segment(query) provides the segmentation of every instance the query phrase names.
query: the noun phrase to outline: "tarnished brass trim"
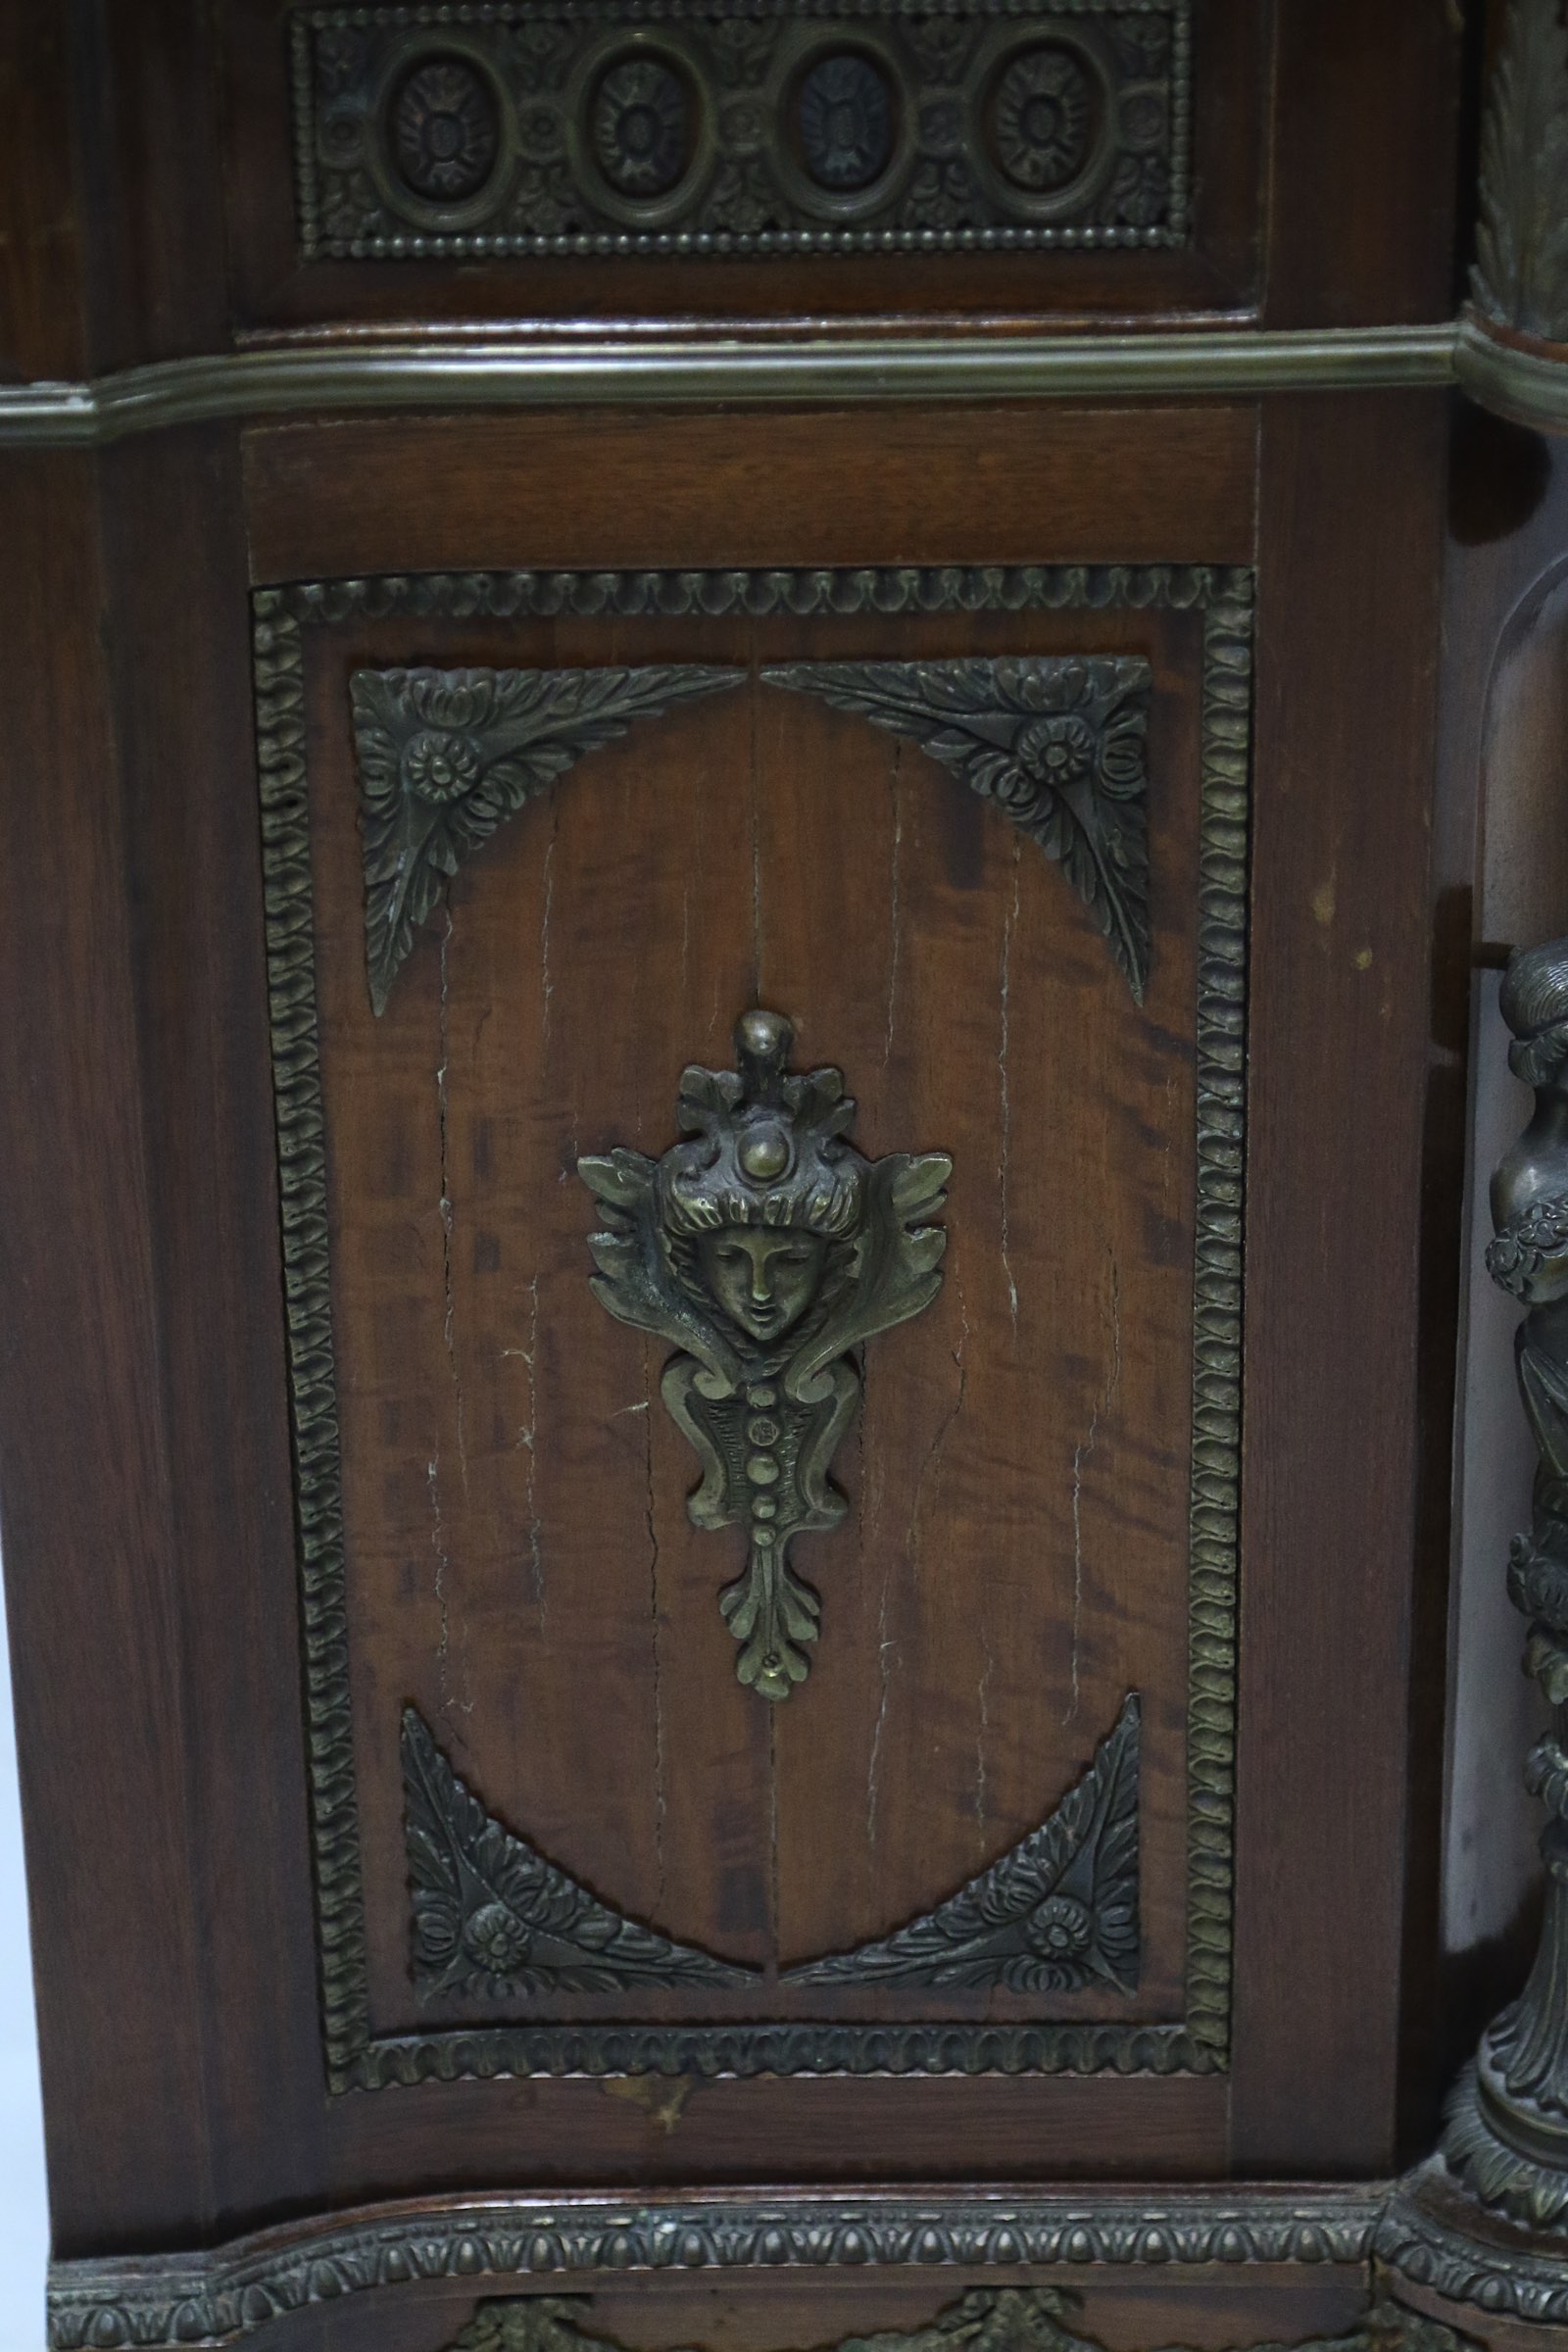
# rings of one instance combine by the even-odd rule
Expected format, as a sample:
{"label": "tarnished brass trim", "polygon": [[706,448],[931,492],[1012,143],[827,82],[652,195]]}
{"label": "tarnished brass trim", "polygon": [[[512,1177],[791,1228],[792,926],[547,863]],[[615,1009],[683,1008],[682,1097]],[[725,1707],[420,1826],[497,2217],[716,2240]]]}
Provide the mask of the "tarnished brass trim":
{"label": "tarnished brass trim", "polygon": [[234,2341],[286,2313],[354,2293],[456,2277],[484,2291],[483,2281],[629,2273],[808,2269],[818,2278],[826,2265],[942,2268],[1102,2263],[1119,2266],[1273,2263],[1356,2265],[1366,2261],[1388,2184],[1342,2186],[1170,2188],[1150,2192],[1000,2186],[960,2189],[710,2191],[702,2196],[513,2192],[390,2202],[265,2230],[206,2252],[57,2261],[49,2274],[50,2345],[60,2352],[90,2346],[158,2347]]}
{"label": "tarnished brass trim", "polygon": [[[39,382],[0,387],[0,445],[104,445],[132,434],[222,417],[255,418],[318,411],[524,407],[574,404],[819,403],[1166,396],[1442,386],[1454,380],[1456,324],[1446,321],[1424,325],[1326,330],[1201,329],[1125,334],[774,336],[769,334],[606,336],[470,334],[271,347],[191,357],[122,369],[89,382]],[[1553,414],[1568,423],[1568,391]]]}
{"label": "tarnished brass trim", "polygon": [[1483,2204],[1539,2232],[1568,2233],[1568,1313],[1563,1297],[1568,1261],[1568,937],[1513,953],[1501,987],[1500,1010],[1514,1038],[1507,1056],[1511,1074],[1535,1091],[1534,1116],[1492,1176],[1491,1202],[1495,1232],[1485,1258],[1492,1280],[1527,1309],[1514,1337],[1519,1396],[1538,1452],[1530,1529],[1513,1538],[1508,1560],[1508,1593],[1529,1627],[1524,1662],[1551,1711],[1550,1728],[1525,1762],[1525,1783],[1548,1816],[1540,1843],[1547,1884],[1536,1959],[1522,1994],[1494,2018],[1451,2102],[1442,2147],[1448,2168]]}
{"label": "tarnished brass trim", "polygon": [[[1191,225],[1192,0],[663,0],[652,14],[641,0],[487,0],[480,8],[397,0],[395,5],[299,8],[291,18],[300,260],[389,266],[558,255],[592,268],[593,257],[669,255],[722,270],[727,258],[822,260],[839,253],[1022,251],[1184,247]],[[853,101],[809,104],[808,66],[847,71]],[[1048,72],[1044,124],[1008,71],[1028,55]]]}
{"label": "tarnished brass trim", "polygon": [[1568,2322],[1568,2266],[1560,2242],[1486,2209],[1455,2179],[1441,2154],[1431,2157],[1396,2183],[1376,2227],[1373,2250],[1380,2264],[1449,2301],[1471,2305],[1494,2317],[1508,2317],[1559,2331]]}

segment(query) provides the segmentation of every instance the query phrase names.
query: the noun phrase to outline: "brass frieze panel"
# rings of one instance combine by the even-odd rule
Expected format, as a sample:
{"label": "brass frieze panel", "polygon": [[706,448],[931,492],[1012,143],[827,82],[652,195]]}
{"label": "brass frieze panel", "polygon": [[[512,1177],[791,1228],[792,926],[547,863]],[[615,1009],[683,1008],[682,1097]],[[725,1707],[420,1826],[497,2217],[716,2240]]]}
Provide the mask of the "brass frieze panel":
{"label": "brass frieze panel", "polygon": [[1191,51],[1189,0],[885,0],[873,10],[843,0],[550,0],[527,7],[503,3],[456,13],[444,7],[303,10],[293,19],[293,79],[300,243],[306,260],[668,253],[699,256],[1180,245],[1187,241]]}

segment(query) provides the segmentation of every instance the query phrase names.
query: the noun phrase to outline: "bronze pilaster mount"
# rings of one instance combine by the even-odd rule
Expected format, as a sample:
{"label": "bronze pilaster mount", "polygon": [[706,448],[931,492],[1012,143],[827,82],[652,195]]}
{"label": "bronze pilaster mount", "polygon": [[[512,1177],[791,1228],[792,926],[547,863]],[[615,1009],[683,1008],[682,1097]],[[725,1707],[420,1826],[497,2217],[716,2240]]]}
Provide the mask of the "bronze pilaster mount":
{"label": "bronze pilaster mount", "polygon": [[1541,1843],[1546,1876],[1544,1916],[1535,1963],[1522,1994],[1494,2020],[1455,2088],[1440,2154],[1399,2183],[1378,2230],[1378,2252],[1404,2275],[1448,2296],[1555,2327],[1568,2320],[1568,938],[1513,954],[1502,985],[1500,1008],[1513,1034],[1509,1067],[1535,1094],[1534,1114],[1493,1176],[1489,1272],[1526,1310],[1515,1339],[1517,1384],[1538,1450],[1531,1527],[1512,1541],[1508,1592],[1530,1625],[1524,1658],[1552,1710],[1551,1726],[1528,1758],[1525,1781],[1548,1813]]}
{"label": "bronze pilaster mount", "polygon": [[870,1163],[846,1139],[856,1111],[837,1069],[788,1074],[793,1026],[779,1014],[754,1008],[736,1024],[737,1074],[689,1066],[681,1076],[678,1119],[685,1138],[656,1161],[629,1150],[578,1159],[578,1172],[602,1207],[606,1226],[591,1237],[594,1293],[615,1318],[676,1343],[661,1386],[666,1410],[697,1452],[705,1473],[687,1507],[701,1529],[748,1528],[748,1567],[720,1595],[720,1607],[741,1649],[736,1675],[767,1700],[784,1700],[808,1672],[808,1646],[817,1639],[820,1599],[788,1563],[793,1537],[837,1527],[847,1506],[827,1473],[861,1397],[855,1352],[868,1337],[921,1312],[939,1291],[945,1230],[918,1221],[941,1210],[952,1162],[944,1153],[894,1153]]}
{"label": "bronze pilaster mount", "polygon": [[1495,1234],[1486,1259],[1493,1278],[1527,1308],[1515,1342],[1518,1386],[1538,1450],[1531,1529],[1513,1540],[1508,1572],[1509,1594],[1531,1625],[1524,1660],[1553,1710],[1551,1727],[1527,1760],[1526,1783],[1548,1811],[1541,1847],[1546,1871],[1545,1910],[1536,1962],[1524,1993],[1490,2026],[1453,2101],[1445,2142],[1446,2160],[1487,2204],[1539,2229],[1562,2229],[1568,2221],[1568,939],[1514,954],[1503,984],[1500,1006],[1513,1034],[1509,1067],[1536,1092],[1533,1117],[1493,1177],[1492,1205]]}

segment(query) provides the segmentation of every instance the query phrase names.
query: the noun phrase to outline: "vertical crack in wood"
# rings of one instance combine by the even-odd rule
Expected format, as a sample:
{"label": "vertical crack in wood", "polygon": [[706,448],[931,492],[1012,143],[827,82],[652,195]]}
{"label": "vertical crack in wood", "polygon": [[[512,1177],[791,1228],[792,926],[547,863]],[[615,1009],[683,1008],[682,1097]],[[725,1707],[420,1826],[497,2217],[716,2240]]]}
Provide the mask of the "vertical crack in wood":
{"label": "vertical crack in wood", "polygon": [[1019,912],[1021,836],[1013,836],[1011,891],[1004,925],[1000,980],[1000,1018],[1001,1030],[999,1059],[1001,1107],[999,1174],[1002,1259],[1014,1343],[1018,1335],[1019,1300],[1010,1258],[1010,1220],[1009,1201],[1011,1116],[1009,1077],[1010,1022],[1010,967],[1012,943]]}
{"label": "vertical crack in wood", "polygon": [[768,1733],[769,1837],[769,1894],[771,1917],[772,1973],[777,1973],[782,1946],[783,1924],[782,1919],[778,1760],[779,1711],[771,1707],[766,1710]]}
{"label": "vertical crack in wood", "polygon": [[546,1628],[547,1608],[543,1558],[542,1524],[537,1495],[538,1425],[538,1383],[537,1360],[539,1322],[539,1276],[536,1268],[525,1289],[528,1301],[528,1338],[526,1346],[503,1352],[520,1357],[528,1375],[528,1420],[518,1433],[517,1443],[526,1450],[525,1489],[532,1596],[542,1637]]}
{"label": "vertical crack in wood", "polygon": [[977,1690],[976,1778],[974,1806],[978,1843],[983,1853],[987,1842],[988,1763],[987,1750],[990,1728],[990,1690],[996,1663],[985,1603],[985,1592],[983,1587],[976,1608],[984,1664]]}
{"label": "vertical crack in wood", "polygon": [[[868,1876],[873,1880],[880,1788],[880,1753],[889,1705],[891,1682],[890,1660],[896,1647],[889,1634],[889,1609],[892,1557],[884,1553],[878,1595],[877,1643],[878,1700],[867,1762],[866,1808]],[[862,1465],[862,1496],[863,1494],[863,1417],[858,1432]]]}
{"label": "vertical crack in wood", "polygon": [[440,1186],[439,1210],[442,1242],[443,1316],[443,1342],[452,1385],[460,1477],[466,1498],[468,1492],[468,1467],[466,1443],[464,1397],[456,1345],[456,1303],[453,1260],[455,1206],[451,1181],[449,1123],[450,1106],[449,1080],[451,1055],[449,956],[454,925],[449,900],[439,949],[439,1060],[436,1072]]}
{"label": "vertical crack in wood", "polygon": [[1107,1244],[1106,1256],[1109,1268],[1109,1307],[1110,1360],[1101,1390],[1093,1406],[1087,1434],[1074,1447],[1071,1475],[1071,1503],[1073,1542],[1073,1592],[1070,1626],[1070,1700],[1061,1720],[1066,1727],[1076,1720],[1080,1703],[1080,1640],[1083,1589],[1082,1480],[1083,1468],[1095,1450],[1102,1417],[1109,1412],[1119,1389],[1122,1366],[1119,1265],[1113,1250]]}
{"label": "vertical crack in wood", "polygon": [[[665,1846],[666,1797],[663,1704],[660,1643],[661,1614],[659,1577],[661,1550],[657,1528],[654,1463],[654,1417],[651,1411],[644,1416],[646,1483],[646,1522],[650,1547],[649,1577],[652,1655],[652,1686],[655,1742],[655,1835],[657,1877],[657,1907],[662,1908],[666,1880]],[[651,1394],[654,1385],[647,1342],[644,1346],[644,1377]]]}
{"label": "vertical crack in wood", "polygon": [[[464,1422],[464,1403],[455,1344],[456,1304],[453,1272],[454,1206],[450,1177],[449,1143],[449,952],[454,926],[449,897],[443,908],[445,920],[439,943],[438,1061],[435,1074],[439,1165],[439,1217],[441,1240],[443,1313],[442,1338],[453,1393],[460,1481],[466,1499],[468,1480]],[[453,1688],[453,1656],[450,1592],[451,1557],[441,1495],[439,1437],[427,1468],[433,1524],[432,1541],[436,1554],[436,1593],[439,1607],[438,1673],[443,1716],[471,1712],[473,1701],[456,1696]]]}
{"label": "vertical crack in wood", "polygon": [[890,944],[886,1021],[884,1043],[884,1071],[891,1065],[895,1032],[895,1013],[901,956],[901,856],[903,836],[903,814],[901,793],[902,739],[895,739],[890,779],[890,797],[892,812],[892,839],[890,857]]}
{"label": "vertical crack in wood", "polygon": [[551,969],[551,926],[553,900],[553,872],[560,821],[559,798],[553,800],[552,828],[545,854],[542,876],[543,893],[540,934],[541,993],[540,1042],[540,1075],[542,1084],[545,1078],[552,1020],[554,984]]}
{"label": "vertical crack in wood", "polygon": [[447,1580],[450,1565],[441,1500],[439,1442],[427,1462],[427,1485],[431,1515],[431,1543],[435,1560],[434,1591],[438,1613],[438,1634],[436,1659],[442,1714],[450,1714],[451,1704],[449,1672],[450,1656],[450,1630]]}

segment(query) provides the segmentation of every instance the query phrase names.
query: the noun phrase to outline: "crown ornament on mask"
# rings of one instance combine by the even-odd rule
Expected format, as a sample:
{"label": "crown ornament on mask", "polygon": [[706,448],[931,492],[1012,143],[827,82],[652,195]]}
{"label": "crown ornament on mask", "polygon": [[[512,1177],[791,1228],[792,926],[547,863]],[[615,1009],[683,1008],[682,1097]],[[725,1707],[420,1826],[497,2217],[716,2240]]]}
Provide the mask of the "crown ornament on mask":
{"label": "crown ornament on mask", "polygon": [[856,1231],[862,1215],[868,1162],[844,1139],[855,1118],[856,1104],[844,1092],[842,1073],[828,1066],[801,1076],[785,1071],[794,1032],[785,1016],[759,1009],[744,1014],[735,1029],[737,1072],[714,1072],[693,1064],[683,1072],[676,1117],[683,1131],[697,1140],[673,1146],[659,1162],[658,1188],[661,1215],[668,1232],[694,1236],[727,1225],[790,1228],[836,1240]]}
{"label": "crown ornament on mask", "polygon": [[891,1154],[872,1162],[847,1139],[856,1110],[837,1068],[789,1072],[793,1026],[783,1015],[756,1007],[736,1023],[734,1072],[690,1065],[681,1076],[677,1115],[683,1137],[657,1160],[625,1149],[578,1160],[578,1173],[599,1201],[605,1225],[590,1237],[594,1294],[613,1317],[675,1343],[660,1386],[666,1409],[696,1450],[705,1475],[687,1503],[694,1524],[711,1531],[744,1524],[750,1541],[746,1572],[720,1593],[721,1610],[739,1643],[738,1678],[769,1699],[784,1699],[808,1672],[808,1647],[818,1635],[821,1600],[791,1569],[787,1548],[796,1534],[832,1530],[848,1507],[828,1474],[833,1456],[861,1399],[858,1350],[867,1338],[918,1313],[937,1296],[946,1230],[917,1220],[940,1211],[952,1163],[945,1154]]}

